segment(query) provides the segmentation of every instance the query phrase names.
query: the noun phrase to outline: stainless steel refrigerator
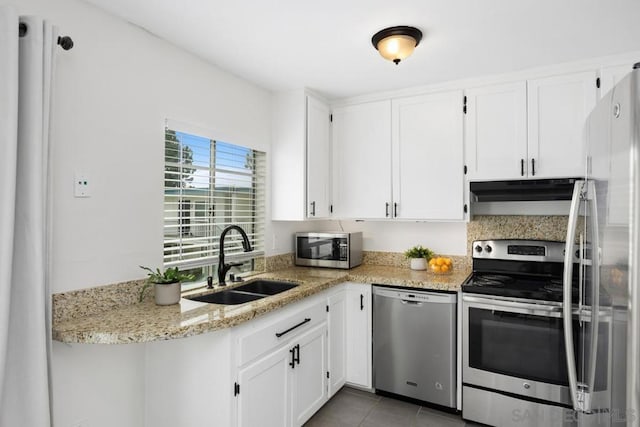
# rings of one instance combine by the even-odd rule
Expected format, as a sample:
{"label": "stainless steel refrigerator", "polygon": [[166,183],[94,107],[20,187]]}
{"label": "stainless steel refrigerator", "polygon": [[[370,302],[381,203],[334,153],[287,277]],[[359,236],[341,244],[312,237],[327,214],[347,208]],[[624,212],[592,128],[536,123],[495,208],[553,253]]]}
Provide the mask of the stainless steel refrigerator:
{"label": "stainless steel refrigerator", "polygon": [[[585,179],[575,183],[568,226],[565,255],[563,316],[566,357],[572,401],[578,425],[619,426],[640,426],[640,381],[639,377],[640,349],[640,291],[640,63],[607,94],[606,93],[589,116],[585,124],[586,150],[586,164]],[[572,304],[572,278],[579,278],[578,304]],[[572,262],[572,254],[579,254],[581,261],[575,267]]]}

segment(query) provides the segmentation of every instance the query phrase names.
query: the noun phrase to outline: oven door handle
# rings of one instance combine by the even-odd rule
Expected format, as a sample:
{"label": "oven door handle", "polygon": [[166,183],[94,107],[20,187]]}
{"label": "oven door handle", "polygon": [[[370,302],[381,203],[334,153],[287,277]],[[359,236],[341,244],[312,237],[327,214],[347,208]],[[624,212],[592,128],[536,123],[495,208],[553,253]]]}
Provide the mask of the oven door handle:
{"label": "oven door handle", "polygon": [[562,307],[558,305],[552,305],[531,303],[494,299],[489,300],[485,298],[466,295],[463,295],[463,301],[469,303],[473,303],[473,306],[478,306],[485,309],[507,311],[517,313],[534,315],[539,313],[548,317],[562,317]]}
{"label": "oven door handle", "polygon": [[[577,371],[574,352],[573,333],[572,298],[573,257],[574,249],[575,235],[579,213],[580,202],[583,197],[585,181],[579,180],[575,182],[570,209],[565,246],[563,280],[563,323],[565,350],[569,384],[571,397],[574,409],[578,411],[582,410],[578,397]],[[583,286],[580,282],[579,286]]]}

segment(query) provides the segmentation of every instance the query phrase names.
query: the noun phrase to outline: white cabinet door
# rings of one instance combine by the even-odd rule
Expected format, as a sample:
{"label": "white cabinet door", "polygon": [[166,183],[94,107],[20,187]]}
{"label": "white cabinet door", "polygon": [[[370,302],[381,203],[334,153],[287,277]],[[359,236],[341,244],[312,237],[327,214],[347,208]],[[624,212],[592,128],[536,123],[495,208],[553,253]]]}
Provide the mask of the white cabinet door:
{"label": "white cabinet door", "polygon": [[467,167],[467,172],[469,180],[520,179],[526,175],[527,151],[527,95],[525,81],[505,84],[488,86],[466,90],[465,143],[465,160]]}
{"label": "white cabinet door", "polygon": [[347,370],[347,382],[361,387],[368,388],[372,388],[372,361],[371,346],[372,328],[371,305],[371,285],[365,284],[348,283],[347,286],[346,310],[347,314],[347,345],[346,358]]}
{"label": "white cabinet door", "polygon": [[464,215],[463,210],[463,134],[462,91],[445,92],[405,98],[393,99],[392,104],[393,218],[403,219],[462,220]]}
{"label": "white cabinet door", "polygon": [[307,218],[328,218],[330,214],[330,114],[328,106],[314,97],[307,96],[307,141],[306,164],[307,190]]}
{"label": "white cabinet door", "polygon": [[247,427],[257,426],[274,427],[290,426],[290,373],[293,354],[290,347],[283,347],[264,357],[238,372],[239,391],[238,400],[238,426]]}
{"label": "white cabinet door", "polygon": [[391,189],[391,100],[336,107],[333,111],[333,180],[333,198],[334,216],[339,218],[376,219],[390,217]]}
{"label": "white cabinet door", "polygon": [[343,289],[331,295],[328,299],[328,305],[329,309],[328,316],[328,333],[329,337],[328,348],[328,362],[329,380],[328,397],[331,397],[346,383],[346,293]]}
{"label": "white cabinet door", "polygon": [[301,89],[296,91],[284,92],[274,94],[272,108],[272,140],[270,156],[271,166],[271,214],[273,220],[305,220],[305,158],[305,98],[305,93]]}
{"label": "white cabinet door", "polygon": [[[326,377],[327,367],[327,324],[323,324],[304,334],[295,340],[295,366],[290,372],[292,380],[292,426],[300,426],[328,401],[327,392],[327,381]],[[255,425],[265,425],[263,424],[251,424]]]}
{"label": "white cabinet door", "polygon": [[588,71],[533,80],[528,81],[528,174],[529,178],[575,177],[585,175],[585,147],[583,133],[586,117],[595,105],[597,93],[596,80],[597,76],[595,71]]}

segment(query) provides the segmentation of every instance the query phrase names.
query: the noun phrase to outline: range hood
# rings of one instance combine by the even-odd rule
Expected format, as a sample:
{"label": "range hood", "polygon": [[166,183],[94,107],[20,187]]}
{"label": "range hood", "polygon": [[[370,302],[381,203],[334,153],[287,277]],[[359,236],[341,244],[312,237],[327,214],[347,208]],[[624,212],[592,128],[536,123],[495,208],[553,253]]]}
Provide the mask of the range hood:
{"label": "range hood", "polygon": [[540,201],[571,200],[575,181],[583,178],[564,178],[560,179],[521,180],[501,181],[470,182],[470,190],[472,194],[473,200],[480,202],[528,201]]}

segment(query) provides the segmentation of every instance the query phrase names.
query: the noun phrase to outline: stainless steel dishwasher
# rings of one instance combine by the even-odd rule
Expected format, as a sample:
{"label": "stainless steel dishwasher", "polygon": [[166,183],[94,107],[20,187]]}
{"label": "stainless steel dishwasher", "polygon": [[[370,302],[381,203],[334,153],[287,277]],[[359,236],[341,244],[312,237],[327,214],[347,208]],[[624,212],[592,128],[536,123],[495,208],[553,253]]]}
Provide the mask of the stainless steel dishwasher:
{"label": "stainless steel dishwasher", "polygon": [[426,292],[373,285],[373,342],[374,388],[378,391],[396,394],[451,408],[456,408],[456,294]]}

